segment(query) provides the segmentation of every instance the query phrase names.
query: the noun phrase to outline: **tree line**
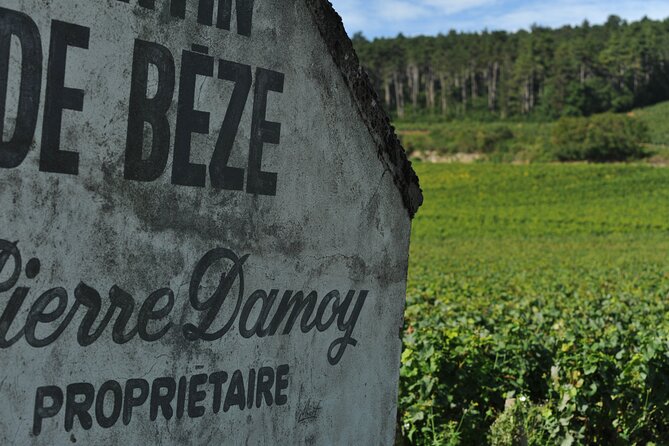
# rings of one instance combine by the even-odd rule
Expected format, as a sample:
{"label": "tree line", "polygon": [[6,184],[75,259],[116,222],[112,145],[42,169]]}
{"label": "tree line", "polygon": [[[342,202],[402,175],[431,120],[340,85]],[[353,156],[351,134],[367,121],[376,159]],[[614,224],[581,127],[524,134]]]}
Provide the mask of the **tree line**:
{"label": "tree line", "polygon": [[554,119],[564,116],[584,116],[611,111],[621,112],[669,99],[669,19],[662,21],[646,19],[635,22],[628,22],[612,15],[604,25],[592,25],[586,21],[582,25],[552,29],[538,26],[512,33],[501,31],[474,33],[451,32],[432,37],[421,36],[409,38],[400,34],[396,38],[366,39],[360,32],[352,38],[360,59],[386,108],[399,119],[428,115],[444,115],[451,118],[472,116],[502,118],[518,116],[531,116],[544,119]]}

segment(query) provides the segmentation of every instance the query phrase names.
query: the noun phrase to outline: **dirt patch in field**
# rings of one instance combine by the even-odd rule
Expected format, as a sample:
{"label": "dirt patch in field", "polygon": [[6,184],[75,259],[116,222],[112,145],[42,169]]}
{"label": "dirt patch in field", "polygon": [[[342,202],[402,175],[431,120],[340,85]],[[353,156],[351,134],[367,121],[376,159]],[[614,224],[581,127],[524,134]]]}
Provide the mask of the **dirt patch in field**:
{"label": "dirt patch in field", "polygon": [[398,131],[399,136],[408,136],[425,135],[429,135],[431,131],[425,130],[406,130],[402,131]]}
{"label": "dirt patch in field", "polygon": [[411,158],[417,159],[423,162],[434,163],[454,163],[471,164],[485,159],[485,155],[478,153],[467,153],[445,154],[440,154],[434,151],[428,152],[415,152],[411,154]]}

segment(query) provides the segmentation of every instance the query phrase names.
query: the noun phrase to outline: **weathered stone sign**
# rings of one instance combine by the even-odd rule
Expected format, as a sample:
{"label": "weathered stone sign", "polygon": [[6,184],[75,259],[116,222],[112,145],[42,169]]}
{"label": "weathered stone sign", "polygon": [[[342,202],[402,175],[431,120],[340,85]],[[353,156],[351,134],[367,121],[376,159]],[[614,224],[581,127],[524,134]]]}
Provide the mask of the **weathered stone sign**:
{"label": "weathered stone sign", "polygon": [[394,433],[402,319],[411,218],[422,201],[416,178],[356,59],[339,19],[324,0],[5,0],[0,5],[0,416],[0,444],[287,444],[391,445]]}

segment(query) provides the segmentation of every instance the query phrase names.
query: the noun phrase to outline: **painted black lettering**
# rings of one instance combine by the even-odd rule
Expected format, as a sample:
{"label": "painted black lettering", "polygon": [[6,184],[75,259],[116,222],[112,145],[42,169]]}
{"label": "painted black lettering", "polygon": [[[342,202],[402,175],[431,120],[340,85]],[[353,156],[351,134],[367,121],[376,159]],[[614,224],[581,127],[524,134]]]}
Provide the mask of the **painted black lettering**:
{"label": "painted black lettering", "polygon": [[92,345],[102,334],[108,325],[114,313],[114,306],[109,310],[94,332],[91,332],[93,325],[96,321],[101,311],[102,301],[98,291],[81,282],[75,289],[74,295],[77,302],[88,309],[82,320],[77,333],[77,342],[83,347]]}
{"label": "painted black lettering", "polygon": [[176,419],[182,419],[184,413],[185,405],[186,393],[187,381],[186,377],[181,377],[179,381],[178,390],[177,400]]}
{"label": "painted black lettering", "polygon": [[[67,306],[68,299],[68,295],[66,290],[62,288],[53,288],[42,294],[34,303],[28,315],[25,327],[25,337],[28,344],[35,348],[39,348],[47,346],[56,341],[64,331],[70,323],[78,306],[78,302],[73,306],[74,310],[69,313],[54,332],[42,339],[38,339],[36,335],[36,329],[39,323],[47,324],[55,321],[63,315]],[[57,305],[55,309],[50,312],[45,311],[53,301],[57,301]]]}
{"label": "painted black lettering", "polygon": [[[138,5],[145,8],[150,9],[154,9],[155,7],[155,0],[138,0]],[[129,3],[130,0],[117,0],[125,3]]]}
{"label": "painted black lettering", "polygon": [[[13,293],[5,309],[0,317],[0,349],[5,349],[16,343],[24,334],[24,327],[21,327],[17,334],[9,340],[7,337],[8,333],[28,294],[29,288],[22,287],[18,287]],[[9,264],[10,260],[13,264],[13,269],[11,275],[4,282],[0,282],[0,293],[8,291],[16,285],[20,276],[22,268],[22,261],[20,251],[18,248],[18,242],[13,243],[0,239],[0,275],[4,276],[3,272]]]}
{"label": "painted black lettering", "polygon": [[[42,66],[42,49],[39,31],[36,24],[25,14],[0,7],[0,168],[14,168],[20,165],[26,157],[33,140],[38,116],[41,86]],[[3,141],[2,136],[4,131],[9,75],[11,39],[13,35],[19,40],[21,47],[21,77],[16,122],[13,135],[9,141]]]}
{"label": "painted black lettering", "polygon": [[238,370],[233,373],[228,391],[227,390],[223,411],[227,413],[232,406],[238,406],[240,410],[244,410],[246,405],[245,396],[246,394],[244,384],[243,376],[241,371]]}
{"label": "painted black lettering", "polygon": [[46,93],[40,162],[40,171],[66,174],[77,175],[79,167],[79,153],[61,150],[61,133],[63,110],[82,111],[84,102],[84,90],[64,87],[68,47],[76,47],[88,50],[90,29],[74,24],[53,20],[51,28],[51,36],[47,78]]}
{"label": "painted black lettering", "polygon": [[[112,329],[112,340],[118,344],[124,344],[130,341],[138,332],[138,326],[127,331],[127,326],[135,308],[135,302],[132,296],[117,286],[113,286],[109,292],[110,306],[96,330],[92,332],[93,327],[101,312],[102,301],[98,292],[84,283],[80,283],[75,290],[75,297],[76,301],[68,316],[70,320],[81,304],[88,309],[78,329],[77,338],[79,345],[86,347],[97,341],[109,324],[117,308],[121,310]],[[145,322],[143,317],[140,321]]]}
{"label": "painted black lettering", "polygon": [[[169,315],[174,307],[175,299],[173,291],[168,288],[163,288],[152,293],[142,305],[138,318],[138,332],[141,339],[147,342],[153,342],[162,338],[170,329],[173,325],[173,322],[168,322],[159,330],[154,333],[148,333],[148,325],[150,321],[160,321]],[[156,305],[165,297],[167,297],[167,303],[159,310],[155,309]]]}
{"label": "painted black lettering", "polygon": [[137,334],[138,328],[135,327],[126,332],[128,323],[133,313],[135,305],[135,302],[132,296],[117,286],[113,286],[109,293],[112,305],[121,309],[121,312],[115,322],[112,333],[112,338],[115,343],[120,344],[124,344],[128,342]]}
{"label": "painted black lettering", "polygon": [[276,375],[275,398],[275,402],[277,406],[282,406],[287,404],[288,400],[287,396],[283,392],[288,389],[289,383],[289,377],[290,369],[289,365],[281,365],[277,368]]}
{"label": "painted black lettering", "polygon": [[[338,290],[333,290],[320,299],[316,291],[306,293],[286,290],[277,305],[279,290],[257,290],[244,299],[244,266],[250,255],[239,257],[232,251],[221,247],[207,252],[195,266],[189,285],[189,304],[199,314],[197,323],[184,324],[182,333],[188,341],[216,341],[225,335],[237,321],[238,331],[244,338],[274,336],[279,333],[289,335],[298,323],[302,333],[308,333],[316,329],[320,332],[329,331],[335,322],[340,336],[331,343],[328,350],[328,360],[331,365],[338,365],[348,346],[356,346],[358,341],[352,336],[370,291],[349,291],[344,299]],[[24,326],[14,327],[12,336],[9,332],[30,291],[29,287],[16,287],[22,271],[22,258],[17,242],[13,243],[0,239],[0,293],[13,291],[0,318],[0,348],[5,349],[16,343],[23,335],[30,346],[38,348],[47,346],[56,341],[70,324],[80,308],[85,308],[77,334],[78,343],[82,346],[89,346],[96,342],[108,327],[113,317],[117,315],[112,331],[112,341],[123,345],[138,335],[146,342],[155,342],[164,337],[174,324],[166,320],[175,306],[174,292],[168,288],[162,288],[150,294],[139,309],[136,326],[129,325],[136,305],[135,298],[115,284],[109,291],[110,306],[101,318],[102,299],[95,289],[81,282],[75,289],[73,305],[67,315],[68,293],[64,288],[52,288],[40,295],[31,307]],[[185,378],[180,379],[177,391],[177,418],[183,416],[187,391],[199,395],[199,387],[206,382],[206,376],[201,383],[194,382],[190,388]],[[209,379],[215,387],[215,405],[219,410],[222,397],[222,384],[228,375],[212,375]],[[220,278],[214,292],[206,296],[201,296],[203,277],[215,278],[218,273]],[[31,258],[25,268],[25,274],[28,279],[38,277],[41,267],[38,258]],[[260,389],[254,387],[254,383],[263,381],[251,379],[246,388],[245,401],[256,399]],[[188,405],[189,416],[199,416],[198,398],[190,398],[196,406]],[[236,300],[225,303],[235,285],[239,294],[229,297]],[[51,327],[41,327],[40,324],[56,323]],[[225,304],[226,315],[220,315]],[[276,311],[270,319],[270,314],[276,307]]]}
{"label": "painted black lettering", "polygon": [[263,367],[258,370],[256,397],[256,407],[260,408],[264,399],[266,406],[272,406],[273,402],[272,388],[274,384],[274,370],[270,367]]}
{"label": "painted black lettering", "polygon": [[[267,319],[277,297],[279,292],[278,290],[271,290],[269,296],[264,290],[257,290],[246,301],[240,315],[239,326],[240,334],[245,338],[252,338],[254,335],[262,338],[266,336],[270,333],[270,327],[265,326]],[[248,328],[248,320],[254,308],[258,302],[262,302],[262,306],[257,317],[256,321],[252,327]]]}
{"label": "painted black lettering", "polygon": [[216,372],[211,374],[209,378],[209,383],[214,386],[213,405],[213,410],[214,414],[218,414],[220,410],[221,406],[222,398],[222,392],[223,384],[227,383],[228,377],[228,373],[220,371],[222,372]]}
{"label": "painted black lettering", "polygon": [[247,192],[253,194],[275,196],[277,187],[277,173],[262,172],[263,144],[280,144],[281,124],[279,123],[266,121],[268,94],[271,90],[282,94],[284,86],[284,74],[273,71],[258,68],[256,72],[254,101],[251,130],[248,171]]}
{"label": "painted black lettering", "polygon": [[304,292],[293,293],[292,291],[286,291],[271,322],[269,330],[269,334],[273,336],[278,330],[282,322],[286,321],[283,332],[284,336],[290,334],[299,316],[302,315],[300,327],[303,333],[308,333],[316,324],[316,318],[309,322],[315,310],[318,296],[316,292],[309,293],[305,299]]}
{"label": "painted black lettering", "polygon": [[[244,36],[250,37],[252,29],[254,0],[236,0],[237,24],[237,33]],[[221,29],[229,30],[231,29],[232,7],[232,0],[219,0],[217,22],[217,27]]]}
{"label": "painted black lettering", "polygon": [[[25,326],[22,326],[16,334],[9,339],[7,339],[8,333],[29,292],[30,288],[22,287],[17,287],[14,291],[0,319],[0,349],[6,349],[18,342],[25,333]],[[2,270],[0,267],[0,273]]]}
{"label": "painted black lettering", "polygon": [[[65,420],[64,425],[66,432],[70,432],[72,430],[75,418],[78,418],[79,422],[84,430],[91,430],[93,419],[89,412],[95,400],[95,390],[92,384],[86,383],[75,383],[67,386],[66,393],[66,397]],[[79,397],[83,397],[81,401],[77,401]]]}
{"label": "painted black lettering", "polygon": [[[105,429],[110,428],[116,424],[121,414],[123,400],[122,389],[118,382],[112,380],[104,383],[100,388],[97,395],[95,413],[96,411],[96,420],[99,426]],[[113,398],[112,405],[112,412],[108,417],[104,412],[106,396],[111,392]]]}
{"label": "painted black lettering", "polygon": [[[250,255],[239,258],[232,251],[222,248],[218,248],[207,253],[197,264],[191,278],[189,289],[189,297],[191,306],[198,311],[204,313],[198,325],[190,324],[184,324],[183,333],[186,339],[193,341],[198,340],[213,341],[221,338],[231,327],[240,309],[243,298],[244,284],[243,265]],[[233,263],[230,271],[221,273],[221,279],[217,288],[209,299],[203,301],[199,299],[200,286],[205,274],[213,264],[223,260],[227,260]],[[210,333],[210,329],[237,278],[239,278],[239,292],[235,309],[228,321],[220,330]]]}
{"label": "painted black lettering", "polygon": [[14,269],[8,279],[3,282],[0,282],[0,293],[8,291],[16,285],[20,276],[22,268],[22,261],[20,252],[18,248],[18,241],[13,243],[0,239],[0,273],[2,273],[7,265],[11,257],[14,265]]}
{"label": "painted black lettering", "polygon": [[252,409],[253,407],[256,382],[256,370],[252,368],[249,372],[249,377],[247,383],[247,395],[246,399],[247,403],[247,409]]}
{"label": "painted black lettering", "polygon": [[[123,424],[128,425],[132,418],[133,408],[143,405],[146,401],[149,395],[149,383],[143,379],[131,379],[126,382],[125,389],[125,395],[123,411]],[[139,394],[135,395],[135,390],[139,390]]]}
{"label": "painted black lettering", "polygon": [[206,46],[197,44],[192,44],[191,46],[191,50],[194,52],[205,54],[208,54],[209,50],[210,49]]}
{"label": "painted black lettering", "polygon": [[36,258],[32,258],[27,263],[25,272],[28,279],[35,279],[39,274],[41,270],[41,262]]}
{"label": "painted black lettering", "polygon": [[[335,307],[339,305],[340,299],[340,295],[339,291],[334,290],[327,294],[323,299],[318,308],[316,318],[316,326],[319,332],[324,332],[330,328],[337,318],[337,314],[334,310]],[[325,312],[332,301],[334,301],[332,308],[332,313],[330,317],[327,321],[323,321],[324,316]]]}
{"label": "painted black lettering", "polygon": [[209,134],[210,113],[194,109],[196,80],[198,75],[202,76],[213,77],[214,61],[213,57],[184,50],[182,54],[182,68],[179,86],[179,97],[175,135],[174,156],[172,174],[172,184],[188,186],[204,187],[206,182],[206,169],[204,165],[191,163],[191,155],[192,133]]}
{"label": "painted black lettering", "polygon": [[199,374],[191,377],[189,384],[188,399],[188,416],[191,418],[198,418],[203,416],[205,412],[204,407],[200,403],[206,399],[206,392],[200,389],[201,386],[207,383],[208,376],[205,374]]}
{"label": "painted black lettering", "polygon": [[[34,436],[40,436],[42,429],[42,421],[47,418],[51,418],[58,414],[63,404],[64,396],[62,390],[56,386],[48,386],[44,387],[39,387],[36,392],[34,413],[33,420],[33,428],[32,432]],[[51,404],[47,406],[45,405],[48,398],[50,400]]]}
{"label": "painted black lettering", "polygon": [[[167,48],[158,44],[136,39],[134,49],[126,148],[124,176],[126,180],[143,181],[154,181],[162,175],[166,167],[169,155],[171,134],[169,122],[166,115],[171,106],[174,93],[175,81],[175,66],[173,57]],[[156,67],[158,74],[158,83],[156,95],[151,98],[147,97],[149,65]],[[147,122],[152,128],[152,147],[148,158],[143,158],[144,136],[144,126]]]}
{"label": "painted black lettering", "polygon": [[356,324],[369,292],[367,291],[361,291],[359,294],[353,309],[348,316],[348,311],[353,299],[354,291],[350,291],[347,296],[341,304],[336,306],[335,313],[338,313],[337,324],[340,331],[344,332],[344,336],[337,339],[331,344],[328,350],[328,361],[333,366],[339,363],[348,345],[357,346],[357,340],[352,337]]}
{"label": "painted black lettering", "polygon": [[199,0],[198,13],[198,23],[208,26],[212,26],[213,22],[214,8],[214,0]]}
{"label": "painted black lettering", "polygon": [[238,131],[240,123],[249,95],[252,84],[252,72],[250,66],[222,60],[219,63],[219,79],[231,81],[235,84],[212,158],[209,168],[212,185],[215,188],[240,191],[244,189],[244,169],[237,167],[228,166],[229,160]]}
{"label": "painted black lettering", "polygon": [[170,13],[173,17],[177,17],[183,19],[185,18],[186,6],[186,0],[171,0],[170,5]]}
{"label": "painted black lettering", "polygon": [[[156,421],[158,414],[158,409],[160,408],[165,419],[170,420],[173,416],[172,402],[176,393],[176,382],[174,378],[164,377],[166,378],[158,378],[153,381],[151,392],[150,415],[150,421]],[[161,390],[166,390],[164,395]]]}

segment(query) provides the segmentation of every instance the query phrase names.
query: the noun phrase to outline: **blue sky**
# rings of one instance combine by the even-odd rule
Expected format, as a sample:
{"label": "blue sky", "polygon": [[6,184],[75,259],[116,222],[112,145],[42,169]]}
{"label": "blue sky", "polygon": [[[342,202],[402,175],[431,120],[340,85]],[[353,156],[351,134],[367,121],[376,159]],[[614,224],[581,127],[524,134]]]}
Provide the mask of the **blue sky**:
{"label": "blue sky", "polygon": [[636,20],[646,16],[656,19],[663,19],[669,17],[669,0],[330,0],[343,18],[347,31],[352,34],[360,30],[368,37],[396,36],[400,31],[409,36],[424,34],[432,35],[452,29],[464,31],[496,30],[500,29],[514,31],[535,24],[554,27],[569,24],[578,25],[586,18],[592,23],[603,23],[609,15],[616,14],[628,20]]}

